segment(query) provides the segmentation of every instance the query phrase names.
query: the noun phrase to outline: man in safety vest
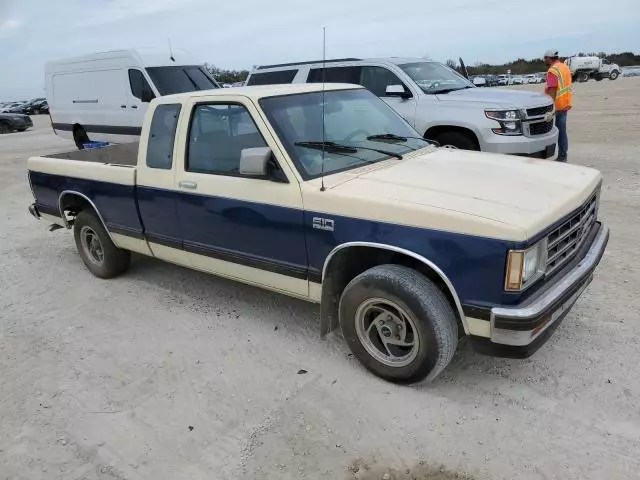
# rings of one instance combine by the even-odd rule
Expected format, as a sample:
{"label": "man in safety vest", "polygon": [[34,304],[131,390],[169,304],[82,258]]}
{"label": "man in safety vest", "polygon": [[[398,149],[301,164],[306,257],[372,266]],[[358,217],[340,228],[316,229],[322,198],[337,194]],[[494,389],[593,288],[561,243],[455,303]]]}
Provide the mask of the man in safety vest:
{"label": "man in safety vest", "polygon": [[545,93],[549,95],[554,99],[556,114],[556,125],[559,131],[558,146],[558,161],[566,162],[568,150],[567,121],[567,115],[572,106],[573,100],[572,74],[568,66],[559,60],[558,52],[553,50],[548,50],[544,55],[544,61],[549,67],[547,74]]}

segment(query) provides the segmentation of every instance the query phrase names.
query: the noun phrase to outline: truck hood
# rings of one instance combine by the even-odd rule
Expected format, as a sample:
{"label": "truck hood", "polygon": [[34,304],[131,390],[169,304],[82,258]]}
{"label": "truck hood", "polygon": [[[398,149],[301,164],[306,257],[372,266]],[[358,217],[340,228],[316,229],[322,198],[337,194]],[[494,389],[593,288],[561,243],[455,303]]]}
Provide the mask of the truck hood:
{"label": "truck hood", "polygon": [[470,88],[461,90],[453,91],[449,93],[436,95],[439,101],[446,102],[471,102],[482,103],[492,107],[496,106],[506,108],[519,109],[547,105],[551,103],[551,98],[542,93],[520,90],[514,90],[498,88]]}
{"label": "truck hood", "polygon": [[[597,187],[601,179],[600,173],[594,169],[550,161],[478,152],[439,148],[401,160],[389,160],[348,172],[327,176],[324,181],[332,192],[341,197],[340,203],[349,202],[344,197],[352,197],[354,202],[362,199],[368,206],[367,216],[371,214],[373,204],[380,206],[375,215],[388,210],[390,217],[387,221],[397,221],[398,213],[406,209],[414,211],[427,209],[441,216],[443,212],[456,220],[457,232],[479,234],[478,230],[468,232],[466,225],[483,221],[494,226],[495,234],[489,234],[506,240],[525,241],[548,227],[583,204]],[[423,218],[421,226],[429,228],[429,215],[416,215]],[[492,232],[492,227],[480,230]]]}

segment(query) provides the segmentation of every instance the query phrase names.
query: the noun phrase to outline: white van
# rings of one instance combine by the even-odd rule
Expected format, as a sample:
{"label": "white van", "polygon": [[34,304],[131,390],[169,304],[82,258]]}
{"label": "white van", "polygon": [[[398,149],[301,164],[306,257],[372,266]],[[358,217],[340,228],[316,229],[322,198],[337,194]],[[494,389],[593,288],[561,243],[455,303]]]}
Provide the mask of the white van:
{"label": "white van", "polygon": [[202,65],[191,58],[188,53],[180,50],[138,49],[103,52],[46,63],[45,83],[53,129],[57,135],[74,140],[80,150],[89,141],[105,141],[115,143],[126,143],[138,140],[148,104],[154,97],[184,92],[219,88],[218,84]]}

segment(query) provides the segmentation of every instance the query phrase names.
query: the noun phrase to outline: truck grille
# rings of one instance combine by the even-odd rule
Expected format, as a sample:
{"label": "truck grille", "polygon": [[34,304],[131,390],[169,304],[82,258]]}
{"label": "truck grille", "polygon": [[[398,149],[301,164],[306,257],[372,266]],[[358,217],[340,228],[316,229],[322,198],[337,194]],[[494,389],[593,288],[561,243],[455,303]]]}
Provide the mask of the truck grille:
{"label": "truck grille", "polygon": [[543,116],[548,113],[552,111],[554,107],[553,104],[549,104],[549,105],[527,109],[527,116],[530,117]]}
{"label": "truck grille", "polygon": [[547,237],[547,260],[546,275],[549,275],[559,269],[569,261],[581,246],[588,233],[596,221],[598,198],[597,190],[580,209],[573,213],[571,217],[558,227],[551,232]]}
{"label": "truck grille", "polygon": [[548,121],[542,122],[529,123],[529,134],[532,136],[545,134],[549,132],[553,129],[554,123],[553,119]]}

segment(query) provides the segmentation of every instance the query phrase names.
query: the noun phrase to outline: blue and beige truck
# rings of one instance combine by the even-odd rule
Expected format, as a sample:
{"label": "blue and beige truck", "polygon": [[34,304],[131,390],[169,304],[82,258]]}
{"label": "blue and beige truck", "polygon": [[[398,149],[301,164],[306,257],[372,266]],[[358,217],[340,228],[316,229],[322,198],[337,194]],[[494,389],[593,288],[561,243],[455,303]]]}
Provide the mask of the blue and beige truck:
{"label": "blue and beige truck", "polygon": [[382,100],[363,88],[344,84],[298,84],[201,91],[155,98],[146,114],[139,143],[29,158],[28,175],[35,202],[28,208],[33,215],[49,224],[72,229],[80,256],[92,274],[105,279],[126,273],[131,251],[320,304],[322,335],[339,327],[353,354],[373,373],[392,382],[405,383],[434,379],[449,363],[461,338],[466,337],[483,353],[524,358],[543,345],[590,282],[608,243],[608,228],[597,220],[601,175],[594,169],[535,159],[440,148],[426,140]]}

